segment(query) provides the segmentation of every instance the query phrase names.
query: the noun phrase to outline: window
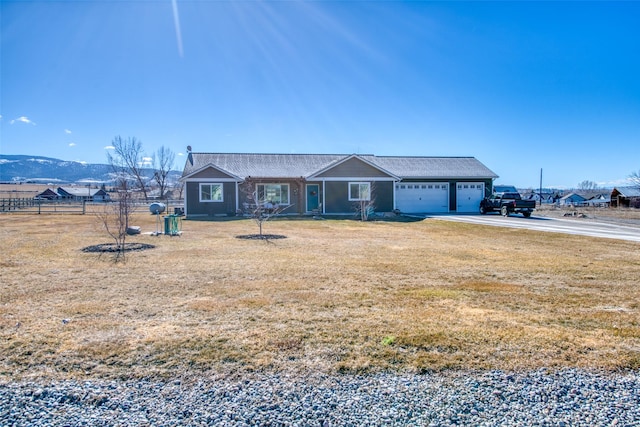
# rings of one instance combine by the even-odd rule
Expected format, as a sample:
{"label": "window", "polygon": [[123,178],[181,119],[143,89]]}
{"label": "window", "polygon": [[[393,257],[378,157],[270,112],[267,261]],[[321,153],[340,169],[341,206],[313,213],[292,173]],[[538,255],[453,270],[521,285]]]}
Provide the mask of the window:
{"label": "window", "polygon": [[223,185],[220,183],[200,183],[200,202],[223,202]]}
{"label": "window", "polygon": [[258,195],[258,199],[262,202],[269,202],[274,204],[283,205],[289,205],[289,184],[258,184],[257,187]]}
{"label": "window", "polygon": [[366,182],[350,182],[349,185],[349,201],[361,201],[366,200],[366,201],[370,200],[370,183]]}

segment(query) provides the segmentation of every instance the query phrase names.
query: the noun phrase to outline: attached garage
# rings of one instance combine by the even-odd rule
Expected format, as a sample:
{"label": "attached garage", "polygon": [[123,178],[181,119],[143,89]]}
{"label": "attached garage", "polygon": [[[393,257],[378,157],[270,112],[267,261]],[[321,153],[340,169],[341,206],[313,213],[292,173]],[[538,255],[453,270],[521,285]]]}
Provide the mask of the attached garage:
{"label": "attached garage", "polygon": [[456,186],[456,209],[458,213],[478,213],[480,203],[484,196],[484,183],[480,182],[458,182]]}
{"label": "attached garage", "polygon": [[444,213],[449,212],[449,184],[446,182],[413,182],[409,183],[396,183],[396,207],[403,213]]}
{"label": "attached garage", "polygon": [[271,197],[267,187],[278,190],[275,197],[288,206],[285,214],[324,214],[353,216],[355,206],[371,202],[377,214],[384,214],[396,211],[409,214],[446,214],[452,212],[478,213],[479,204],[486,191],[490,191],[494,180],[498,176],[473,157],[378,156],[373,155],[232,153],[196,153],[189,151],[180,181],[184,184],[185,212],[187,218],[198,216],[247,215],[245,195],[250,194],[258,187],[265,188],[264,200]]}

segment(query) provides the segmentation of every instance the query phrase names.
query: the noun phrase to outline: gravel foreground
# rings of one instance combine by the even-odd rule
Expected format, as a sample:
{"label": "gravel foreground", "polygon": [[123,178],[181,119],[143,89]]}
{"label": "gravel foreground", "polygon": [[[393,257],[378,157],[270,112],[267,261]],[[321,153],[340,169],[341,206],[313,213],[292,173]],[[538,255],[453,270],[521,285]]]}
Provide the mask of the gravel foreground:
{"label": "gravel foreground", "polygon": [[567,369],[555,372],[540,370],[524,373],[507,373],[499,371],[413,375],[406,374],[342,375],[309,374],[305,376],[286,374],[255,374],[239,377],[211,377],[198,380],[172,380],[164,382],[141,380],[115,381],[66,381],[46,383],[25,382],[0,384],[0,426],[342,426],[449,426],[453,425],[476,426],[640,426],[640,371],[621,373],[606,373]]}

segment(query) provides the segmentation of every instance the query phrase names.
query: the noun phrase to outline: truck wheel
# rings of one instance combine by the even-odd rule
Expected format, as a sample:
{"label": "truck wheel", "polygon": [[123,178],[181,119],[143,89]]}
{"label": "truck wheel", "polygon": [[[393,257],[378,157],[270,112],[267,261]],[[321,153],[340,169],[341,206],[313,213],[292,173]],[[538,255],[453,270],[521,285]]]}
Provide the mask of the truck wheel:
{"label": "truck wheel", "polygon": [[506,217],[507,216],[509,215],[509,211],[507,206],[502,206],[501,209],[501,214]]}
{"label": "truck wheel", "polygon": [[487,213],[487,212],[484,206],[481,205],[480,208],[480,214],[482,214],[483,215]]}
{"label": "truck wheel", "polygon": [[523,212],[522,213],[525,218],[529,218],[531,216],[531,212],[527,211]]}

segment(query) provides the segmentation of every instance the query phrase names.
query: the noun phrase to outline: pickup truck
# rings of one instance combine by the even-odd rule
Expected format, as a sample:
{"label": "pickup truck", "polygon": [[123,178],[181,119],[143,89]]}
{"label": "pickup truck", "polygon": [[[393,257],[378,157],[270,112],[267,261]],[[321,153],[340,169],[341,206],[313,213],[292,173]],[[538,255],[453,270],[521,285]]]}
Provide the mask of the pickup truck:
{"label": "pickup truck", "polygon": [[511,213],[521,213],[526,218],[530,217],[534,209],[536,204],[535,200],[523,200],[519,193],[509,192],[505,192],[503,193],[495,193],[490,197],[483,199],[480,204],[480,213],[484,214],[497,211],[501,213],[502,216],[507,216]]}

